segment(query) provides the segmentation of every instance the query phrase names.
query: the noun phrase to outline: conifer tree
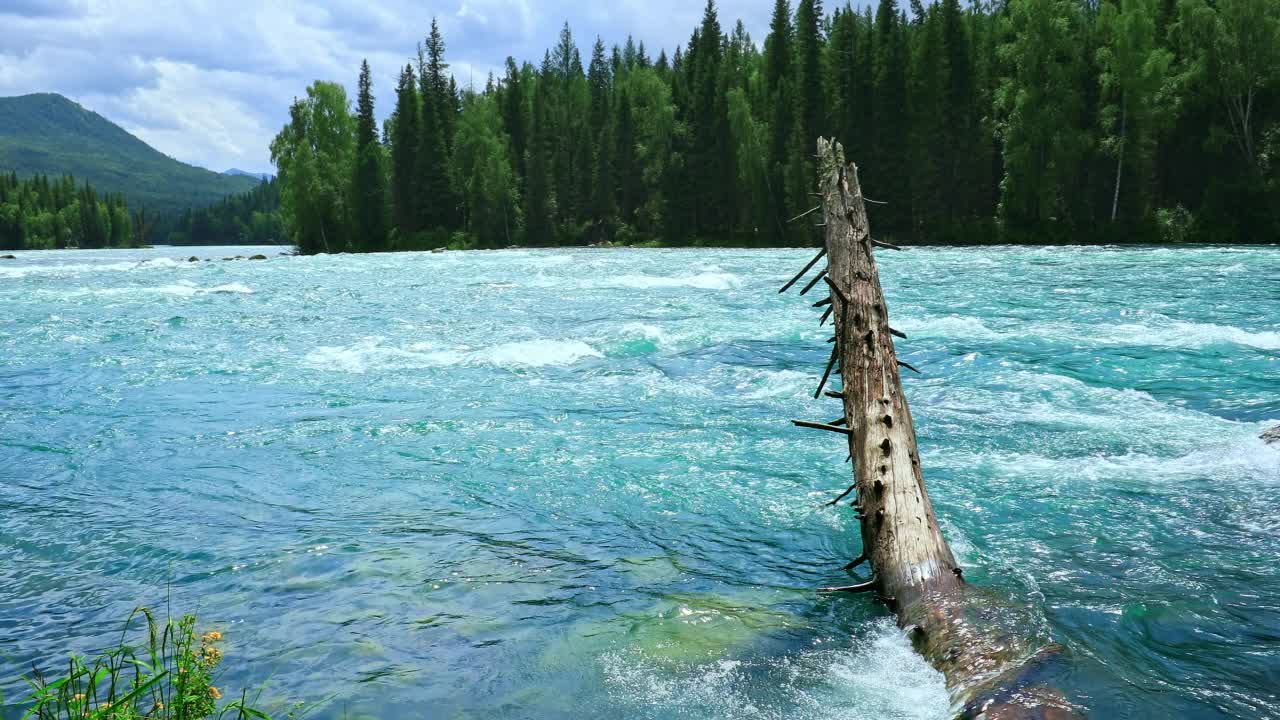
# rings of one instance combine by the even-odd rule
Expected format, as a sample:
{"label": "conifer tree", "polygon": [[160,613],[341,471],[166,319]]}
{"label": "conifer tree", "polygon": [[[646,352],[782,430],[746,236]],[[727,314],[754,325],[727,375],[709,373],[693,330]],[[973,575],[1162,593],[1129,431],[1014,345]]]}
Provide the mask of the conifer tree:
{"label": "conifer tree", "polygon": [[422,137],[421,120],[421,101],[417,88],[417,82],[412,65],[406,65],[401,73],[397,91],[397,101],[392,132],[392,185],[391,189],[394,223],[401,238],[415,235],[421,228],[422,211],[419,205],[421,197],[418,172],[418,152]]}
{"label": "conifer tree", "polygon": [[456,205],[449,179],[449,158],[446,134],[454,103],[446,74],[448,66],[444,59],[445,46],[437,21],[433,19],[430,33],[424,47],[419,48],[419,81],[422,100],[421,133],[417,156],[419,225],[425,231],[449,231],[455,218]]}
{"label": "conifer tree", "polygon": [[784,224],[788,207],[784,170],[787,166],[794,112],[791,100],[791,81],[793,61],[791,12],[788,0],[776,0],[769,34],[766,40],[764,59],[765,71],[765,93],[770,107],[768,111],[769,131],[767,181],[770,196],[769,211],[765,220],[767,230],[775,243],[782,242],[786,232]]}
{"label": "conifer tree", "polygon": [[378,141],[377,121],[375,116],[369,65],[366,59],[362,63],[358,83],[357,117],[356,124],[356,158],[352,188],[353,228],[353,249],[367,251],[385,251],[387,238],[385,198],[385,182],[383,168],[383,151]]}

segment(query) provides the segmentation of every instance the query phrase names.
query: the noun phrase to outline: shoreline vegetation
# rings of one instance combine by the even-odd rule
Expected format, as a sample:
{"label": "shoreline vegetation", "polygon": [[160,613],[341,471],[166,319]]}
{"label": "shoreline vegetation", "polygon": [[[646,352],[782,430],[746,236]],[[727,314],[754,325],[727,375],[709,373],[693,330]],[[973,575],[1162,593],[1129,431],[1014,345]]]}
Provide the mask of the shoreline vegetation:
{"label": "shoreline vegetation", "polygon": [[131,212],[126,193],[99,195],[88,181],[79,187],[71,174],[52,181],[46,174],[19,180],[17,173],[0,174],[0,251],[58,249],[146,248],[155,245],[277,245],[284,235],[279,209],[279,188],[274,178],[268,179],[249,192],[228,196],[211,206],[198,209],[189,208],[176,216],[149,214],[145,207]]}
{"label": "shoreline vegetation", "polygon": [[827,15],[820,0],[777,1],[765,42],[755,43],[740,22],[726,32],[711,1],[687,44],[652,57],[642,41],[607,48],[599,37],[584,56],[567,24],[539,64],[508,58],[503,76],[490,75],[482,87],[460,88],[445,58],[445,42],[437,23],[401,71],[390,117],[379,127],[368,63],[361,66],[354,107],[339,83],[317,81],[290,107],[290,120],[272,143],[286,232],[303,254],[473,247],[623,245],[766,247],[816,245],[812,219],[789,223],[812,207],[813,142],[820,135],[833,136],[849,149],[875,202],[871,218],[884,239],[903,244],[988,244],[1269,243],[1280,234],[1280,93],[1280,6],[1265,0],[1109,0],[1094,4],[1060,0],[1016,0],[991,4],[884,0],[860,13],[846,5]]}
{"label": "shoreline vegetation", "polygon": [[125,196],[118,194],[99,195],[93,186],[87,182],[77,186],[75,178],[69,174],[52,180],[46,175],[37,175],[21,181],[15,173],[0,174],[0,250],[31,250],[72,247],[93,248],[135,248],[144,246],[148,221],[145,211],[131,213]]}
{"label": "shoreline vegetation", "polygon": [[[45,671],[33,664],[31,673],[21,679],[31,688],[28,696],[9,706],[0,695],[0,710],[21,709],[23,720],[205,720],[209,718],[243,720],[270,720],[269,716],[255,707],[261,693],[244,691],[222,703],[224,692],[217,687],[219,667],[224,659],[221,631],[197,632],[197,617],[190,615],[158,621],[150,610],[140,607],[127,618],[119,643],[93,657],[71,655],[62,669]],[[300,718],[301,706],[295,706],[287,717]]]}

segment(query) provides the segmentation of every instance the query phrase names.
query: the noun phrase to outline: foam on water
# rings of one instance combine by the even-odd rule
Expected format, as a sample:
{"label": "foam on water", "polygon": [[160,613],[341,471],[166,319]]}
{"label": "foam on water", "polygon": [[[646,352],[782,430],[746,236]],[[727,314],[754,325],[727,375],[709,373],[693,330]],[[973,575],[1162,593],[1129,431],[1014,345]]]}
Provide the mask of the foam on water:
{"label": "foam on water", "polygon": [[[188,267],[189,263],[179,262],[171,258],[162,257],[131,262],[42,264],[9,266],[0,264],[0,277],[17,278],[34,277],[63,277],[102,273],[137,272],[147,272],[155,270],[169,270]],[[32,256],[32,253],[25,253],[22,259]]]}
{"label": "foam on water", "polygon": [[854,717],[936,720],[951,717],[949,697],[940,674],[923,661],[892,622],[883,620],[870,624],[865,633],[851,641],[835,640],[820,643],[827,647],[764,660],[726,659],[674,668],[667,663],[653,660],[639,652],[623,650],[606,653],[601,659],[611,695],[617,704],[641,717],[693,716],[698,717],[827,720]]}
{"label": "foam on water", "polygon": [[460,348],[439,349],[433,343],[416,343],[404,348],[384,344],[385,338],[378,337],[364,339],[351,346],[321,346],[308,353],[304,361],[313,368],[361,374],[372,371],[384,371],[420,368],[442,368],[461,365],[487,365],[497,367],[542,367],[571,365],[583,359],[604,357],[600,352],[582,341],[534,340],[506,343],[479,350]]}
{"label": "foam on water", "polygon": [[741,280],[737,275],[721,272],[704,272],[694,275],[677,277],[629,274],[606,281],[606,285],[638,289],[671,288],[692,288],[704,290],[728,290],[741,286]]}
{"label": "foam on water", "polygon": [[447,350],[433,350],[429,344],[415,344],[406,349],[384,345],[385,338],[371,336],[349,346],[321,346],[308,353],[305,358],[306,364],[316,369],[361,374],[369,372],[439,367],[461,364],[466,357],[463,353]]}
{"label": "foam on water", "polygon": [[498,367],[518,366],[537,367],[570,365],[586,358],[603,358],[602,354],[584,342],[573,340],[566,341],[554,340],[531,340],[504,344],[473,354],[472,358],[477,359]]}
{"label": "foam on water", "polygon": [[1173,321],[1166,318],[1158,318],[1149,324],[1124,324],[1101,328],[1090,336],[1098,343],[1137,346],[1164,346],[1178,348],[1198,348],[1222,344],[1234,344],[1266,350],[1280,350],[1280,331],[1250,331],[1236,327],[1202,323],[1194,323]]}
{"label": "foam on water", "polygon": [[41,290],[40,292],[66,299],[89,296],[120,297],[173,296],[171,297],[186,298],[213,294],[234,295],[247,295],[255,293],[253,289],[241,283],[231,283],[210,287],[201,287],[190,281],[184,280],[174,284],[165,285],[98,288],[84,287],[69,291]]}
{"label": "foam on water", "polygon": [[1005,478],[1018,477],[1041,480],[1056,485],[1079,483],[1109,484],[1120,481],[1136,481],[1146,485],[1156,482],[1171,485],[1208,478],[1228,483],[1245,482],[1251,484],[1280,485],[1280,449],[1263,443],[1251,428],[1238,430],[1234,439],[1225,441],[1219,438],[1211,441],[1208,447],[1172,457],[1138,452],[1111,455],[1101,454],[1084,457],[1049,457],[1030,453],[968,452],[955,450],[921,452],[931,466],[976,471]]}

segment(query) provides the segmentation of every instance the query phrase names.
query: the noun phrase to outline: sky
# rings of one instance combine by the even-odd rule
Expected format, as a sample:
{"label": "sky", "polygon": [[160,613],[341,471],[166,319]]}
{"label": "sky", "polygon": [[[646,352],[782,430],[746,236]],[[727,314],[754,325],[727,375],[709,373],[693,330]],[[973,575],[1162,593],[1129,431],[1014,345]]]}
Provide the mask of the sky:
{"label": "sky", "polygon": [[[310,2],[277,0],[0,0],[0,96],[57,92],[106,117],[175,159],[219,171],[234,168],[255,172],[272,172],[268,144],[286,121],[289,104],[315,79],[341,81],[352,95],[361,59],[370,61],[379,116],[390,113],[398,74],[437,16],[447,45],[447,59],[460,86],[482,86],[490,70],[500,74],[507,56],[538,63],[567,20],[586,62],[597,34],[609,45],[622,44],[630,33],[654,56],[687,41],[702,17],[703,0],[329,0]],[[740,17],[757,44],[763,41],[774,3],[770,0],[719,0],[720,22],[727,32]]]}

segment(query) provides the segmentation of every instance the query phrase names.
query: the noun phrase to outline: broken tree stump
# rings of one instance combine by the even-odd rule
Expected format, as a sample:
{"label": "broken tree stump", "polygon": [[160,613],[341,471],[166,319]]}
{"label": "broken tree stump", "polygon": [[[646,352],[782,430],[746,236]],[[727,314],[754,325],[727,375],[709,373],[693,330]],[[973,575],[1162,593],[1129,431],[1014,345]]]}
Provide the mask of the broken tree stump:
{"label": "broken tree stump", "polygon": [[[914,425],[900,377],[900,367],[915,369],[897,359],[893,337],[906,337],[892,329],[872,248],[888,245],[872,239],[856,166],[846,162],[840,144],[818,139],[818,156],[821,205],[825,218],[825,246],[802,276],[825,255],[829,264],[819,275],[830,288],[836,331],[835,350],[826,372],[837,366],[844,390],[826,393],[843,402],[844,426],[796,420],[796,426],[830,432],[846,439],[853,462],[856,494],[854,503],[861,525],[862,556],[846,569],[869,562],[871,578],[850,586],[824,589],[833,593],[875,592],[895,613],[918,651],[945,676],[960,717],[999,720],[1082,718],[1081,712],[1048,683],[1063,664],[1061,648],[1032,635],[1023,612],[968,584],[941,532],[923,478]],[[828,378],[824,377],[816,396],[821,396]]]}

